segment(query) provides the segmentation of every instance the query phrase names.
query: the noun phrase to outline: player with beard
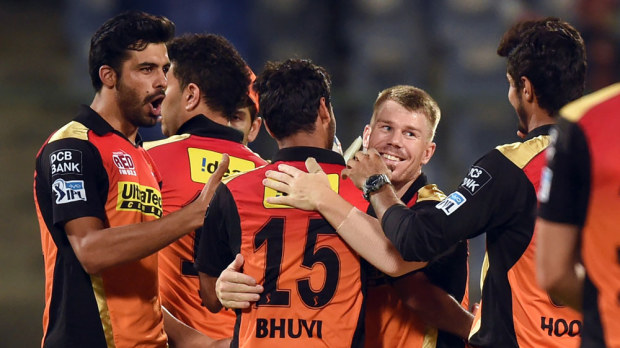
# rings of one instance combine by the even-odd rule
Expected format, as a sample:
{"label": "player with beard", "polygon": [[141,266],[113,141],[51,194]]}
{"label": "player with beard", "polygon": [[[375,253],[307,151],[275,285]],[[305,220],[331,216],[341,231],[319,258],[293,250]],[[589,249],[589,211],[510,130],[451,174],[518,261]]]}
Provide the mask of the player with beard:
{"label": "player with beard", "polygon": [[367,205],[351,182],[339,181],[339,173],[344,167],[344,158],[332,150],[336,125],[330,101],[330,81],[326,70],[306,60],[290,59],[282,63],[268,63],[253,85],[260,96],[260,112],[267,130],[277,141],[279,148],[272,163],[228,179],[217,190],[206,216],[198,248],[195,264],[199,271],[202,297],[206,306],[214,313],[222,308],[214,292],[215,280],[239,252],[245,259],[244,271],[264,283],[265,291],[255,307],[238,312],[232,347],[359,347],[363,345],[363,274],[359,258],[337,235],[334,230],[318,213],[299,210],[288,206],[267,204],[265,199],[278,193],[263,186],[264,172],[282,163],[302,167],[307,157],[315,157],[332,179],[332,188],[348,200],[365,209]]}
{"label": "player with beard", "polygon": [[[166,74],[170,65],[165,44],[174,36],[174,24],[166,18],[132,10],[107,20],[92,37],[89,58],[89,69],[95,93],[91,106],[82,105],[76,118],[51,135],[37,154],[34,187],[34,195],[40,228],[46,278],[42,347],[168,347],[167,331],[172,344],[195,343],[209,346],[212,340],[185,326],[169,315],[160,305],[157,271],[157,251],[173,241],[200,226],[214,187],[207,184],[197,199],[184,209],[160,219],[162,212],[159,172],[141,144],[138,127],[155,125],[160,115],[161,104],[167,84]],[[214,180],[223,175],[228,158],[214,176]]]}

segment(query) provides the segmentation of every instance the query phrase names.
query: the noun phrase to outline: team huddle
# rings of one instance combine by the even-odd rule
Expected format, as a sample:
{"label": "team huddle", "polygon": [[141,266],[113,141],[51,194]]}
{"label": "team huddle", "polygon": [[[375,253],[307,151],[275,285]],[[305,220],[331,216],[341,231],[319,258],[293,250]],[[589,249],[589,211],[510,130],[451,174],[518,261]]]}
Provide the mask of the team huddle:
{"label": "team huddle", "polygon": [[[337,144],[330,75],[324,68],[302,58],[268,63],[256,77],[230,42],[215,34],[186,34],[176,37],[174,23],[164,17],[131,10],[106,21],[91,38],[89,71],[95,95],[91,104],[81,106],[75,118],[51,135],[37,154],[34,189],[46,273],[42,347],[620,347],[620,233],[613,233],[620,220],[616,210],[620,203],[620,142],[614,131],[620,129],[620,83],[582,98],[585,89],[586,55],[582,36],[569,24],[556,18],[521,21],[506,30],[496,52],[507,60],[508,99],[517,114],[520,142],[497,146],[472,164],[458,188],[445,194],[422,171],[435,152],[434,135],[442,114],[436,101],[422,89],[402,83],[380,91],[362,136],[361,150],[343,155]],[[481,275],[482,297],[479,305],[468,302],[468,239],[486,233],[486,253]],[[247,148],[263,124],[279,148],[269,162]],[[166,139],[143,143],[137,129],[161,124]]]}

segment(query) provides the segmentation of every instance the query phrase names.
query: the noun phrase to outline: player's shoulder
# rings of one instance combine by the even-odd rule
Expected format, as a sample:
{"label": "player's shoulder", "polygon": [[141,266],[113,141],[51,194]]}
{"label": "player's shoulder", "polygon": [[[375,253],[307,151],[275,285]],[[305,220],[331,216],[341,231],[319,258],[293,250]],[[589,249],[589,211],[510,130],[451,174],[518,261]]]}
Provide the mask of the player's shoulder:
{"label": "player's shoulder", "polygon": [[58,141],[69,139],[88,140],[88,134],[89,128],[79,122],[75,121],[71,121],[56,131],[49,139],[47,143],[49,144]]}
{"label": "player's shoulder", "polygon": [[153,141],[144,142],[143,146],[145,150],[151,150],[151,149],[179,142],[184,140],[190,137],[190,134],[182,134],[180,135],[174,135],[164,139]]}
{"label": "player's shoulder", "polygon": [[523,142],[518,142],[497,146],[495,149],[511,162],[519,168],[523,168],[536,156],[545,150],[549,146],[551,139],[548,133],[531,138]]}
{"label": "player's shoulder", "polygon": [[419,189],[417,193],[417,198],[416,203],[427,201],[441,201],[445,199],[446,195],[434,184],[427,184]]}
{"label": "player's shoulder", "polygon": [[573,123],[578,122],[586,115],[597,106],[602,105],[612,100],[616,103],[620,96],[620,83],[616,83],[584,96],[565,105],[560,111],[560,115],[565,119]]}

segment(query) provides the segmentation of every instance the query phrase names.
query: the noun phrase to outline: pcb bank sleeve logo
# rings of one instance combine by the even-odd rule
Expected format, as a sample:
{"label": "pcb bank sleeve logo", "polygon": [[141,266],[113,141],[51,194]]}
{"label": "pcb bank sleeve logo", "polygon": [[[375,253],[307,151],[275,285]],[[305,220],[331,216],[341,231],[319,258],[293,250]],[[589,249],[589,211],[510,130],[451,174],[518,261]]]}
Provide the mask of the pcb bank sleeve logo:
{"label": "pcb bank sleeve logo", "polygon": [[[222,157],[222,153],[198,148],[187,148],[190,166],[190,176],[192,181],[205,184],[218,167]],[[253,169],[257,166],[252,161],[233,156],[229,156],[229,166],[227,171],[224,175],[225,178],[231,175],[248,171]]]}
{"label": "pcb bank sleeve logo", "polygon": [[70,180],[66,181],[62,179],[58,179],[53,182],[52,189],[55,196],[55,204],[62,204],[79,201],[87,201],[85,187],[83,180]]}
{"label": "pcb bank sleeve logo", "polygon": [[[277,197],[285,195],[285,193],[281,192],[265,186],[263,205],[266,208],[294,208],[288,205],[276,204],[268,203],[266,199],[269,197]],[[339,185],[340,179],[339,174],[327,174],[328,180],[329,180],[330,188],[335,192],[339,193]],[[273,180],[272,178],[268,180]]]}

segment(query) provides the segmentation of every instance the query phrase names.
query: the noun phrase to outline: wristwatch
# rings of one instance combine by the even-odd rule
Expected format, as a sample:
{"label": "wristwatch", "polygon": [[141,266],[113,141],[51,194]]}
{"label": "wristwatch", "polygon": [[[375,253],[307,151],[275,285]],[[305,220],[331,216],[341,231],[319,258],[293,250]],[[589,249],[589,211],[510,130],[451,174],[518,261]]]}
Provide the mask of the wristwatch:
{"label": "wristwatch", "polygon": [[365,182],[364,186],[362,188],[363,193],[363,197],[368,201],[370,201],[370,193],[374,192],[378,190],[386,184],[392,184],[386,174],[376,174],[370,176]]}

